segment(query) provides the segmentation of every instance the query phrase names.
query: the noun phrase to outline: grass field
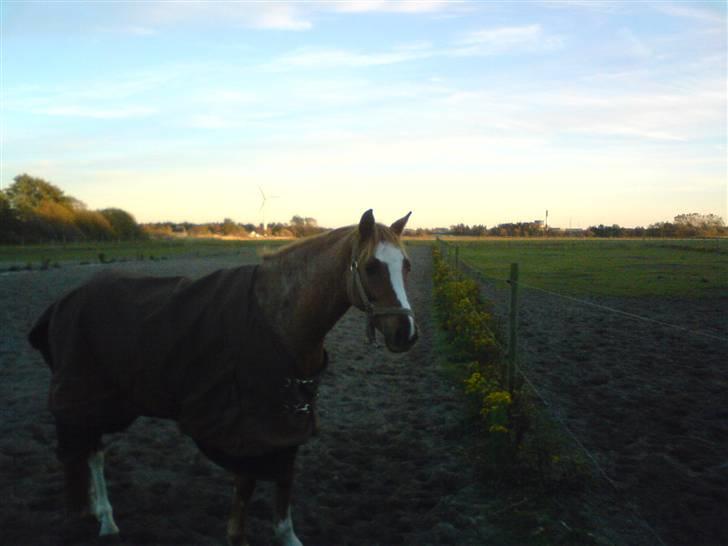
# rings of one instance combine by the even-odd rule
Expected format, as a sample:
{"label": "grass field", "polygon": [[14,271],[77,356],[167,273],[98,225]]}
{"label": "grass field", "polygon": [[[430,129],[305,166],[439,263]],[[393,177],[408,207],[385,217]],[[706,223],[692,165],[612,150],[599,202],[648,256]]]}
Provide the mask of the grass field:
{"label": "grass field", "polygon": [[289,242],[280,240],[227,240],[205,239],[176,239],[170,240],[128,241],[122,242],[14,245],[0,245],[0,271],[16,269],[38,268],[47,260],[53,268],[56,263],[60,265],[99,262],[102,253],[104,260],[111,261],[154,259],[165,259],[177,256],[207,256],[245,252],[260,252]]}
{"label": "grass field", "polygon": [[487,276],[507,280],[511,263],[518,262],[521,283],[567,294],[630,297],[656,296],[661,297],[705,297],[728,296],[728,240],[634,240],[618,239],[600,240],[566,239],[562,240],[544,239],[497,239],[467,240],[461,239],[448,242],[454,255],[453,247],[458,246],[460,258]]}

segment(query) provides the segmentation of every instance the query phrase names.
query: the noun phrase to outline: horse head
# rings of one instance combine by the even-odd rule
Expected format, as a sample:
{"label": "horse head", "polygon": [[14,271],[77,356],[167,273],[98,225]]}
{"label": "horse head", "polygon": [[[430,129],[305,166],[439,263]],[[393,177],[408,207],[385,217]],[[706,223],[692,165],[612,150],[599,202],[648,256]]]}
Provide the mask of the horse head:
{"label": "horse head", "polygon": [[348,292],[351,303],[368,314],[367,331],[370,341],[374,341],[375,329],[381,332],[384,337],[387,348],[393,352],[403,352],[409,350],[418,339],[418,331],[407,295],[407,282],[411,264],[400,239],[411,212],[388,227],[375,222],[371,208],[363,214],[353,239],[351,267],[349,273]]}

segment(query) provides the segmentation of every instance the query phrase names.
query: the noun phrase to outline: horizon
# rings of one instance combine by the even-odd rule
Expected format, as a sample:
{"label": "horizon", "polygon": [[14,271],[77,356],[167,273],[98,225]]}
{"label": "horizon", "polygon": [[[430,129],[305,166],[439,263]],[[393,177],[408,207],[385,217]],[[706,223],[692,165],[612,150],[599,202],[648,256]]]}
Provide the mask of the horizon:
{"label": "horizon", "polygon": [[[383,0],[297,3],[82,2],[0,1],[0,140],[0,190],[21,173],[44,178],[95,209],[119,206],[141,222],[208,223],[230,218],[239,223],[288,223],[294,215],[313,217],[324,227],[356,224],[363,211],[373,207],[377,221],[388,224],[412,210],[409,229],[540,221],[549,210],[549,226],[565,229],[617,224],[623,227],[646,226],[692,212],[727,217],[726,6],[724,2],[624,2],[564,0],[533,2],[395,2]],[[269,197],[262,212],[261,188]]]}

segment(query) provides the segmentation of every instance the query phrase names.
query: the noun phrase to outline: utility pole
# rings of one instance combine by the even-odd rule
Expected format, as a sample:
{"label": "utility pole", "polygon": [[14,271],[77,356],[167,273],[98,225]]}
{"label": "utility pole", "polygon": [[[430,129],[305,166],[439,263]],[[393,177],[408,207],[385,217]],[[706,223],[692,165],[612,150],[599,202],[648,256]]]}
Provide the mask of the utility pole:
{"label": "utility pole", "polygon": [[545,219],[545,231],[548,231],[548,209],[546,210]]}

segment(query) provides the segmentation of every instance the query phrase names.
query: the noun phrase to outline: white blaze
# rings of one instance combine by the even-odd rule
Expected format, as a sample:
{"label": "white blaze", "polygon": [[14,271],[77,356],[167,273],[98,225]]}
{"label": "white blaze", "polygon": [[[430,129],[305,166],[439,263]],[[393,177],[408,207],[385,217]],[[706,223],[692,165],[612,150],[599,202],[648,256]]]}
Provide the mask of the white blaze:
{"label": "white blaze", "polygon": [[279,546],[302,546],[302,544],[295,534],[293,527],[290,509],[289,507],[286,518],[278,522],[275,526],[274,530],[276,541]]}
{"label": "white blaze", "polygon": [[118,534],[119,530],[114,521],[112,507],[109,501],[104,474],[104,455],[102,451],[92,453],[88,460],[91,476],[91,482],[92,496],[90,509],[100,523],[100,536]]}
{"label": "white blaze", "polygon": [[[393,290],[401,306],[406,309],[411,309],[404,286],[403,268],[403,264],[405,257],[401,249],[391,243],[385,242],[380,242],[375,249],[375,256],[378,260],[387,265]],[[410,329],[410,333],[409,338],[412,339],[415,334],[415,326],[413,317],[409,315]]]}

